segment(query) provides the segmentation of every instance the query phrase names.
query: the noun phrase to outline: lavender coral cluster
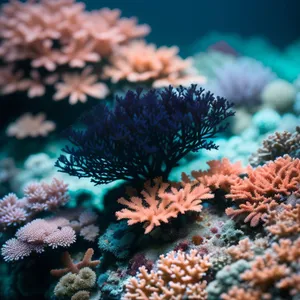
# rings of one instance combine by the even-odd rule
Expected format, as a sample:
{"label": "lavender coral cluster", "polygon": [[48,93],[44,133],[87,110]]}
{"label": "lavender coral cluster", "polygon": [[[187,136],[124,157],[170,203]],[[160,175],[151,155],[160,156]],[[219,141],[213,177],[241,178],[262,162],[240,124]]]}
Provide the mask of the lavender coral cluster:
{"label": "lavender coral cluster", "polygon": [[216,97],[211,93],[193,85],[188,88],[181,87],[176,89],[171,86],[160,91],[154,89],[144,93],[141,88],[134,91],[128,91],[124,97],[117,97],[115,106],[112,110],[107,106],[99,105],[81,120],[87,129],[69,131],[69,139],[74,147],[67,146],[62,150],[68,155],[61,155],[56,164],[60,171],[79,177],[91,177],[91,181],[97,184],[108,183],[118,179],[138,181],[162,176],[165,180],[178,161],[191,151],[195,152],[201,149],[209,150],[219,148],[212,140],[218,133],[223,132],[229,124],[223,122],[233,115],[232,104],[224,98]]}
{"label": "lavender coral cluster", "polygon": [[67,185],[62,181],[54,178],[50,184],[44,182],[38,183],[32,183],[26,186],[24,190],[24,197],[20,199],[12,192],[0,200],[0,228],[5,229],[10,226],[16,226],[16,225],[29,220],[35,214],[42,211],[53,211],[59,207],[65,205],[69,199]]}

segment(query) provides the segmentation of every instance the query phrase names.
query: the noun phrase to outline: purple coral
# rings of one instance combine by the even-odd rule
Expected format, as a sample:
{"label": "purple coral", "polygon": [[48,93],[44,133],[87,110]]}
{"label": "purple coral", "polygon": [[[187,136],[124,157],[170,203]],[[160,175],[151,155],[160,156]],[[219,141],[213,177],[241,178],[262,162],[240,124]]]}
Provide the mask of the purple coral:
{"label": "purple coral", "polygon": [[69,199],[67,192],[67,187],[69,186],[62,181],[55,178],[54,177],[50,185],[44,182],[38,183],[32,183],[25,187],[24,192],[25,196],[27,199],[27,205],[29,209],[36,212],[43,211],[52,211],[65,204],[66,204]]}
{"label": "purple coral", "polygon": [[251,106],[260,104],[260,95],[263,89],[275,76],[270,69],[264,66],[259,62],[253,59],[247,58],[239,58],[234,61],[227,63],[217,71],[217,76],[214,89],[215,93],[222,96],[240,106]]}
{"label": "purple coral", "polygon": [[69,226],[65,225],[69,223],[68,220],[61,218],[53,218],[51,219],[37,219],[27,224],[19,229],[16,234],[16,238],[13,238],[7,241],[3,246],[1,251],[5,261],[12,261],[22,259],[27,256],[28,256],[33,252],[39,253],[43,252],[45,247],[49,246],[53,248],[62,247],[68,247],[76,241],[76,235],[74,230]]}
{"label": "purple coral", "polygon": [[14,226],[23,222],[27,219],[29,215],[26,209],[25,208],[26,204],[26,200],[24,199],[18,199],[18,198],[15,194],[11,193],[0,200],[0,226],[5,228],[8,226]]}
{"label": "purple coral", "polygon": [[15,194],[11,193],[6,196],[2,199],[0,199],[0,227],[5,229],[10,226],[15,226],[19,224],[29,220],[32,216],[41,211],[52,211],[65,204],[69,200],[69,196],[67,192],[67,186],[64,182],[57,179],[53,178],[52,182],[48,184],[44,182],[38,183],[34,183],[30,184],[24,189],[24,193],[25,197],[19,200]]}

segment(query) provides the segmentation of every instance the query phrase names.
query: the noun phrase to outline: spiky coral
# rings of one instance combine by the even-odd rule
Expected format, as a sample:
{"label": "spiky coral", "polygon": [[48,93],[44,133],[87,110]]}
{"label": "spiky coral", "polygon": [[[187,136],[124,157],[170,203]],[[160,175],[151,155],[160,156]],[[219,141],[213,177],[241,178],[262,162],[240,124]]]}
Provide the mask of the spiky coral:
{"label": "spiky coral", "polygon": [[79,273],[80,269],[87,267],[96,267],[100,262],[101,261],[97,260],[92,261],[92,257],[95,251],[91,248],[89,248],[85,253],[83,258],[81,262],[75,263],[73,262],[71,257],[68,251],[64,252],[62,257],[62,261],[66,268],[60,269],[51,270],[51,275],[55,276],[60,277],[67,273],[71,272],[71,273],[75,274]]}
{"label": "spiky coral", "polygon": [[256,153],[252,154],[249,160],[252,166],[256,166],[261,165],[269,161],[275,160],[277,158],[286,154],[290,155],[290,156],[295,158],[299,158],[300,154],[300,128],[299,125],[294,133],[284,131],[286,132],[275,132],[274,135],[271,135],[262,142],[262,147],[258,149]]}
{"label": "spiky coral", "polygon": [[[151,181],[147,181],[144,185],[144,189],[141,193],[144,198],[136,197],[131,197],[130,201],[124,198],[120,198],[118,202],[129,207],[117,212],[116,215],[118,219],[129,219],[128,224],[132,225],[136,223],[145,223],[145,234],[149,233],[154,227],[158,226],[162,223],[168,223],[170,218],[176,218],[180,213],[183,214],[188,211],[193,211],[200,212],[202,208],[201,203],[201,199],[208,199],[214,197],[209,193],[209,189],[201,185],[193,187],[189,184],[186,184],[184,188],[180,189],[171,186],[167,183],[163,183],[161,178],[153,179],[153,184]],[[170,192],[166,190],[170,188]]]}
{"label": "spiky coral", "polygon": [[157,271],[150,271],[149,273],[145,267],[141,267],[136,277],[130,279],[126,285],[126,292],[122,300],[147,299],[151,300],[158,299],[173,299],[177,298],[200,299],[207,299],[207,294],[205,290],[206,286],[206,281],[201,280],[210,266],[207,257],[202,258],[197,252],[197,250],[191,250],[191,252],[187,254],[179,251],[179,252],[172,251],[166,255],[161,255],[157,263]]}
{"label": "spiky coral", "polygon": [[234,217],[246,215],[245,222],[250,222],[250,226],[257,226],[261,220],[265,217],[270,207],[276,207],[277,203],[276,200],[279,200],[283,196],[289,196],[290,194],[298,189],[300,178],[300,159],[293,159],[287,155],[260,167],[254,169],[250,167],[247,168],[247,173],[248,177],[244,179],[240,182],[231,186],[230,193],[226,196],[239,203],[239,209],[230,208],[226,209],[227,215]]}

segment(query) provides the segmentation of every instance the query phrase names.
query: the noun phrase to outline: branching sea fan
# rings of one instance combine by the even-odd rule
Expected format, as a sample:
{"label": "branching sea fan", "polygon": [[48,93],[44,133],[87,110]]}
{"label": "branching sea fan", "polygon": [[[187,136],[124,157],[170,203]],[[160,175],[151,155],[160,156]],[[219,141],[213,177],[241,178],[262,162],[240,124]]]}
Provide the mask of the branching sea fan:
{"label": "branching sea fan", "polygon": [[166,179],[172,169],[182,157],[191,151],[197,151],[201,149],[218,149],[217,145],[211,140],[216,134],[225,130],[228,124],[223,124],[224,120],[233,115],[232,104],[223,98],[214,96],[211,92],[204,93],[204,88],[197,89],[196,84],[188,88],[181,87],[176,89],[171,87],[161,90],[153,89],[145,93],[141,88],[134,91],[128,91],[124,97],[117,97],[115,106],[112,110],[107,106],[100,104],[82,119],[86,130],[69,130],[69,140],[75,147],[66,146],[63,150],[67,155],[61,155],[56,164],[60,171],[79,177],[91,177],[91,181],[97,184],[108,183],[118,179],[129,180],[144,180],[161,176]]}

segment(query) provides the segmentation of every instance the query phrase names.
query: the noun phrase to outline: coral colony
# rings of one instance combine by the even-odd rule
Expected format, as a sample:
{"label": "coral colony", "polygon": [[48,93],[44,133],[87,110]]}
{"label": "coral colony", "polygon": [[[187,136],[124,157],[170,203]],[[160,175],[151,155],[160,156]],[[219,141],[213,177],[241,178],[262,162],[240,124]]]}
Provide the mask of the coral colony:
{"label": "coral colony", "polygon": [[[122,17],[119,9],[86,10],[84,3],[73,0],[43,0],[39,1],[10,1],[0,8],[0,88],[4,103],[8,101],[14,106],[22,100],[21,110],[14,111],[2,121],[6,124],[0,134],[0,299],[125,300],[179,300],[188,299],[211,300],[300,300],[300,93],[299,40],[281,52],[264,39],[257,37],[244,39],[236,35],[212,33],[202,37],[193,47],[193,57],[181,58],[178,46],[166,47],[148,43],[144,38],[150,31],[150,26],[139,23],[136,17]],[[77,120],[72,126],[68,115],[75,115]],[[36,98],[35,109],[31,109],[32,98]]]}

